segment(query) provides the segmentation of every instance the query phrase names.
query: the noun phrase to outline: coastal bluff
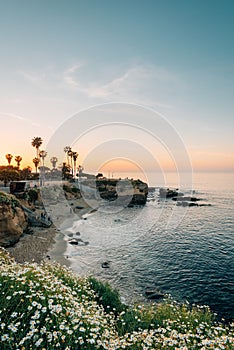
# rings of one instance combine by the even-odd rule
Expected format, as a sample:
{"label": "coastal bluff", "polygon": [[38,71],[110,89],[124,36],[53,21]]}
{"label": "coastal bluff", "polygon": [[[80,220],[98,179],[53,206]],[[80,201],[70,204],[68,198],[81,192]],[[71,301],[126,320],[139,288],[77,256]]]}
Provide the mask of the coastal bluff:
{"label": "coastal bluff", "polygon": [[13,245],[18,242],[20,238],[24,232],[27,228],[28,224],[27,216],[24,211],[19,201],[12,195],[7,194],[0,191],[0,246],[4,247],[8,247]]}

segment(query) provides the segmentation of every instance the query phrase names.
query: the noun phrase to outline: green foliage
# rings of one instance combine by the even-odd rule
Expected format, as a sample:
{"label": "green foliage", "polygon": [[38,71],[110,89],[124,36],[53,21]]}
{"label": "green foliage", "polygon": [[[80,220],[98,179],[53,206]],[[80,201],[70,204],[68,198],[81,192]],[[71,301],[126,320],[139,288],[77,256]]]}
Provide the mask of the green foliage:
{"label": "green foliage", "polygon": [[103,283],[104,282],[99,281],[93,277],[90,277],[89,280],[90,283],[92,288],[95,292],[96,293],[95,298],[99,305],[102,305],[105,311],[109,313],[112,312],[116,315],[117,315],[125,309],[125,307],[121,302],[119,292],[115,289],[112,288],[107,282]]}
{"label": "green foliage", "polygon": [[16,207],[21,207],[21,205],[19,201],[18,201],[14,195],[3,193],[5,192],[0,192],[0,205],[7,204],[5,205],[10,205],[13,210],[15,210]]}
{"label": "green foliage", "polygon": [[18,170],[16,170],[12,167],[10,167],[0,170],[0,180],[3,181],[5,186],[6,186],[9,181],[19,180],[20,178],[20,174]]}
{"label": "green foliage", "polygon": [[35,203],[35,202],[38,198],[38,190],[34,189],[29,189],[27,193],[28,197],[28,201],[31,203]]}
{"label": "green foliage", "polygon": [[70,170],[71,170],[70,166],[69,166],[64,163],[63,162],[62,173],[62,177],[64,180],[69,179],[73,176],[70,174]]}

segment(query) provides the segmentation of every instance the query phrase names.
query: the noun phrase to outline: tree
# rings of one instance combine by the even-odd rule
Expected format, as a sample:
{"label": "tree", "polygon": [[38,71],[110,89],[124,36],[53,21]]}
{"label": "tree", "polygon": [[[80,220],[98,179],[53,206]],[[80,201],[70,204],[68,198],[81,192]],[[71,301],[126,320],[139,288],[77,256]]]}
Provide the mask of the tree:
{"label": "tree", "polygon": [[42,166],[39,167],[40,173],[41,174],[40,179],[40,186],[43,186],[44,184],[45,178],[45,174],[47,170],[48,169],[50,168],[46,167],[45,168],[44,162],[46,155],[47,157],[47,152],[44,150],[40,151],[39,154],[40,158],[42,158]]}
{"label": "tree", "polygon": [[21,177],[22,179],[26,180],[31,178],[31,176],[32,168],[29,166],[25,168],[20,171]]}
{"label": "tree", "polygon": [[51,164],[52,164],[54,170],[56,167],[56,163],[58,162],[58,158],[57,157],[52,157],[50,160]]}
{"label": "tree", "polygon": [[70,171],[70,166],[64,162],[62,168],[62,179],[64,180],[69,179],[71,178]]}
{"label": "tree", "polygon": [[43,150],[39,152],[39,157],[42,158],[42,163],[44,168],[44,160],[47,155],[47,152],[44,150]]}
{"label": "tree", "polygon": [[41,137],[34,137],[31,144],[32,144],[32,146],[36,148],[36,157],[39,158],[39,149],[43,141]]}
{"label": "tree", "polygon": [[39,158],[35,157],[33,160],[34,166],[35,164],[36,172],[37,174],[37,169],[40,162]]}
{"label": "tree", "polygon": [[67,157],[67,161],[68,165],[70,165],[69,162],[69,152],[71,151],[71,147],[70,146],[66,146],[65,148],[64,146],[64,151]]}
{"label": "tree", "polygon": [[6,187],[8,182],[11,181],[18,180],[20,179],[20,175],[18,171],[13,169],[2,169],[4,170],[0,170],[0,180],[4,182],[4,186]]}
{"label": "tree", "polygon": [[77,171],[78,169],[78,173],[79,177],[80,178],[83,172],[84,168],[82,165],[79,165]]}
{"label": "tree", "polygon": [[20,156],[15,156],[15,160],[19,169],[20,166],[20,162],[22,161],[22,157]]}
{"label": "tree", "polygon": [[68,152],[69,153],[67,153],[71,160],[71,164],[67,164],[70,165],[71,165],[72,173],[72,177],[73,175],[73,152],[71,148],[70,149]]}
{"label": "tree", "polygon": [[9,165],[10,165],[11,161],[13,157],[12,154],[6,154],[6,156],[5,156],[7,160]]}
{"label": "tree", "polygon": [[76,152],[72,152],[72,155],[74,167],[74,172],[73,173],[75,177],[76,175],[76,161],[78,157],[78,153]]}

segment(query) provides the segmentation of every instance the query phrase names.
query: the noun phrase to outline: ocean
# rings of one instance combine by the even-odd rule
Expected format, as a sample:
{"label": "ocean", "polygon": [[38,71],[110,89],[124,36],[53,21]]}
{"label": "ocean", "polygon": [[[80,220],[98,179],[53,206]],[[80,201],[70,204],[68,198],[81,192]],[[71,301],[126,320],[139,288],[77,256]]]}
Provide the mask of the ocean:
{"label": "ocean", "polygon": [[[168,174],[166,180],[153,174],[147,178],[151,187],[146,205],[142,207],[126,208],[117,206],[113,203],[102,202],[97,211],[74,223],[68,231],[75,233],[79,231],[81,240],[88,242],[86,246],[73,246],[68,244],[66,254],[69,258],[73,270],[80,274],[90,274],[107,281],[119,289],[121,296],[128,302],[145,300],[145,292],[148,288],[159,290],[166,294],[170,294],[176,301],[186,301],[201,305],[208,305],[219,316],[229,320],[234,318],[234,188],[234,173],[195,173],[191,184],[190,177],[182,176],[178,185],[178,175]],[[185,195],[190,194],[202,200],[197,203],[204,205],[196,207],[185,207],[179,206],[171,199],[160,199],[159,190],[160,186],[180,189]],[[102,262],[109,262],[109,268],[102,268]]]}

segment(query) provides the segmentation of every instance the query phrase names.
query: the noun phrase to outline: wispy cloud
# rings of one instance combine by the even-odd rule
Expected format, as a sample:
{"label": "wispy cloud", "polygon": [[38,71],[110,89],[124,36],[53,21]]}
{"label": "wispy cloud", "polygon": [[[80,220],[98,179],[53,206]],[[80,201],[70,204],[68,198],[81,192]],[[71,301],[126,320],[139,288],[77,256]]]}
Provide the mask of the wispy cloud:
{"label": "wispy cloud", "polygon": [[33,126],[39,127],[38,126],[40,125],[37,123],[33,122],[29,119],[20,115],[11,113],[1,112],[0,110],[0,118],[2,117],[13,118],[18,120],[21,121],[29,123]]}
{"label": "wispy cloud", "polygon": [[84,65],[80,63],[76,63],[67,69],[65,71],[63,74],[64,82],[68,85],[72,87],[81,88],[81,87],[78,81],[76,80],[75,75],[79,69]]}
{"label": "wispy cloud", "polygon": [[[165,68],[147,64],[136,64],[130,65],[124,68],[116,67],[113,68],[104,66],[96,67],[96,72],[93,66],[86,62],[76,62],[67,68],[61,73],[56,73],[55,67],[46,69],[43,71],[36,72],[24,70],[18,72],[24,80],[43,90],[53,90],[53,92],[57,90],[60,95],[63,89],[64,94],[68,97],[71,92],[80,95],[83,104],[92,102],[97,103],[103,103],[117,101],[143,104],[152,107],[171,108],[179,91],[183,88],[183,83],[180,78]],[[100,74],[95,74],[97,71]]]}
{"label": "wispy cloud", "polygon": [[69,68],[64,72],[63,77],[65,84],[71,88],[85,95],[89,98],[96,99],[106,102],[116,100],[146,103],[149,105],[156,105],[169,108],[171,106],[164,102],[166,93],[171,91],[174,85],[175,90],[181,83],[179,78],[164,68],[147,65],[135,65],[127,68],[120,74],[105,83],[102,81],[82,81],[81,76],[83,64],[75,64]]}
{"label": "wispy cloud", "polygon": [[21,70],[17,73],[21,76],[27,81],[32,82],[30,83],[37,84],[43,82],[46,80],[46,76],[45,72],[39,72],[41,73],[35,72],[31,72],[23,70]]}

